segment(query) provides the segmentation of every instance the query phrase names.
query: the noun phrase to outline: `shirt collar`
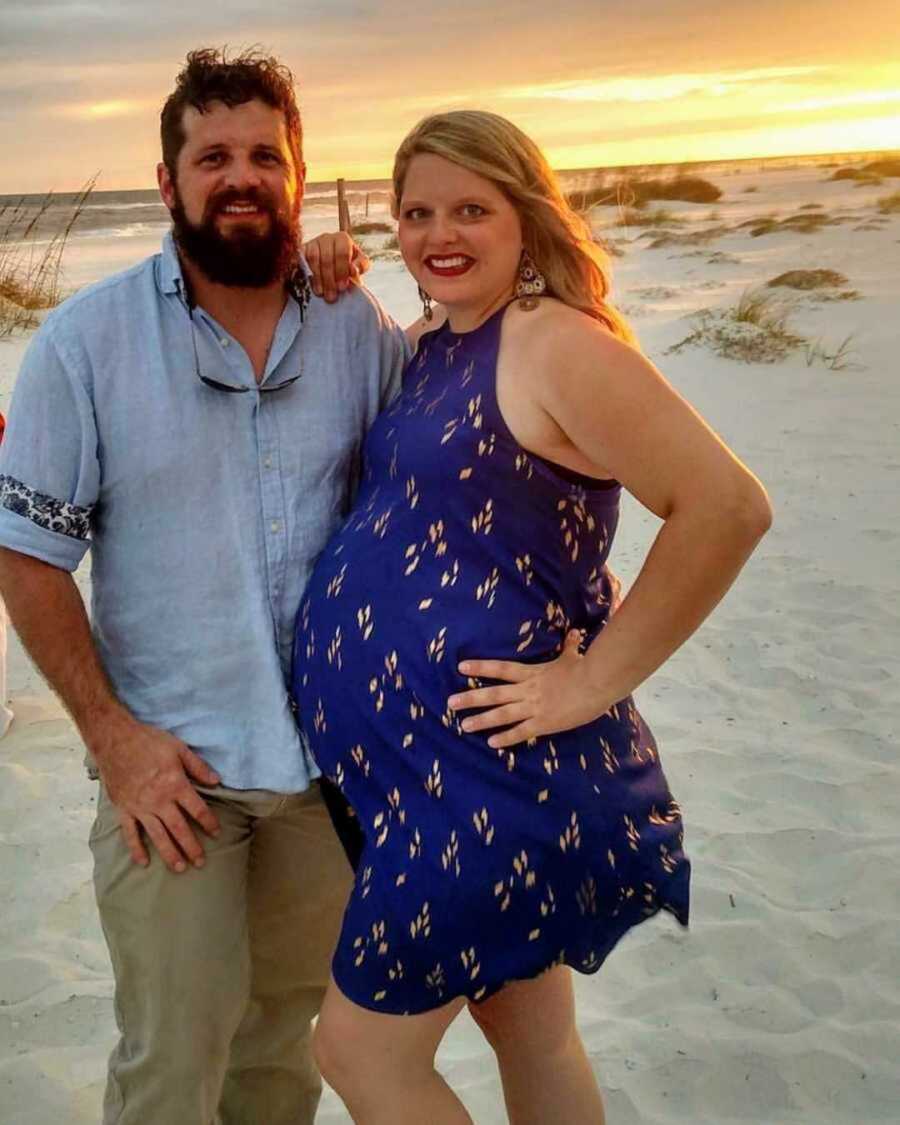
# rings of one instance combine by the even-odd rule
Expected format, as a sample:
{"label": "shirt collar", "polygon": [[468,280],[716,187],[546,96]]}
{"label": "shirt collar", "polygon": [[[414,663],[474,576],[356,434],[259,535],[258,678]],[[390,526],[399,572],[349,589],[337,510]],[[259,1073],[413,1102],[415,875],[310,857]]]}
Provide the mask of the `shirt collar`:
{"label": "shirt collar", "polygon": [[[160,291],[165,295],[176,294],[183,300],[187,301],[187,291],[181,265],[172,231],[170,230],[164,235],[161,251],[157,261],[157,280]],[[288,291],[299,307],[301,319],[304,319],[311,297],[310,281],[312,273],[305,259],[301,254],[297,268],[287,284]]]}

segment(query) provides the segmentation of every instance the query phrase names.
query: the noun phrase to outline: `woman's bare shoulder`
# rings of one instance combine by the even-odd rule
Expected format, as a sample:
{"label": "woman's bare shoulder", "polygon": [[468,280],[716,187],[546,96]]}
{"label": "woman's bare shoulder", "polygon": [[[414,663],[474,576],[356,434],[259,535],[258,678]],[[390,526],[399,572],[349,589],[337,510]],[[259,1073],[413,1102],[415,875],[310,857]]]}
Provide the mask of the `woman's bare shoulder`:
{"label": "woman's bare shoulder", "polygon": [[533,368],[559,370],[571,369],[573,364],[578,366],[626,360],[629,356],[638,354],[634,348],[618,338],[599,320],[554,298],[542,298],[535,309],[522,310],[516,302],[511,306],[504,324],[504,332],[518,355],[529,358],[529,366]]}

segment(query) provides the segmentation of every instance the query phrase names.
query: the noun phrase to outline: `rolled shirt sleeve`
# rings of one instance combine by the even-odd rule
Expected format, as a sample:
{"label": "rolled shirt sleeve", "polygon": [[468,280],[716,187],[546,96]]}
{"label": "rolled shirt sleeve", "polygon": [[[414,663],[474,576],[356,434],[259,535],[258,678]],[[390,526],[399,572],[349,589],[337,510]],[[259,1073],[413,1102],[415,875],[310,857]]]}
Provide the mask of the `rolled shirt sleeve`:
{"label": "rolled shirt sleeve", "polygon": [[0,546],[38,559],[65,570],[74,572],[88,549],[92,517],[98,498],[100,475],[97,430],[86,363],[61,340],[54,318],[50,318],[33,338],[25,355],[15,386],[4,439],[0,449]]}

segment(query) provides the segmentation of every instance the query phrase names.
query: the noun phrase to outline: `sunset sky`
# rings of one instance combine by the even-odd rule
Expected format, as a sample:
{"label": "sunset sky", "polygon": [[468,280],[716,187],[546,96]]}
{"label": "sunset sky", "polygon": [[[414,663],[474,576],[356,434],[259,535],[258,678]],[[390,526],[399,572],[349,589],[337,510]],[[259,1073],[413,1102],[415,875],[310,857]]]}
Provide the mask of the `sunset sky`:
{"label": "sunset sky", "polygon": [[187,50],[197,46],[262,44],[288,64],[298,78],[310,179],[385,177],[403,133],[428,111],[473,105],[505,114],[536,138],[557,168],[633,163],[672,162],[871,149],[900,149],[900,4],[893,0],[766,0],[729,4],[719,0],[541,0],[458,0],[446,5],[328,0],[265,3],[263,16],[235,0],[160,0],[0,0],[0,193],[74,189],[99,170],[101,190],[152,187],[158,155],[158,114]]}

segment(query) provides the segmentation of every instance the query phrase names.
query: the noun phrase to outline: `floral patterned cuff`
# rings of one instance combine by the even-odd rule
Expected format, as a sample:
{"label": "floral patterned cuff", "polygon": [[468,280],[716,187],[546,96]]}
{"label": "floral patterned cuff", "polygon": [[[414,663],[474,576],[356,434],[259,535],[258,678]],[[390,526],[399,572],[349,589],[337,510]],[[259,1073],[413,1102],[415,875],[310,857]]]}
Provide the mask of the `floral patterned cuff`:
{"label": "floral patterned cuff", "polygon": [[78,506],[35,491],[17,479],[7,475],[0,475],[0,506],[28,519],[38,526],[80,540],[89,539],[91,508]]}

